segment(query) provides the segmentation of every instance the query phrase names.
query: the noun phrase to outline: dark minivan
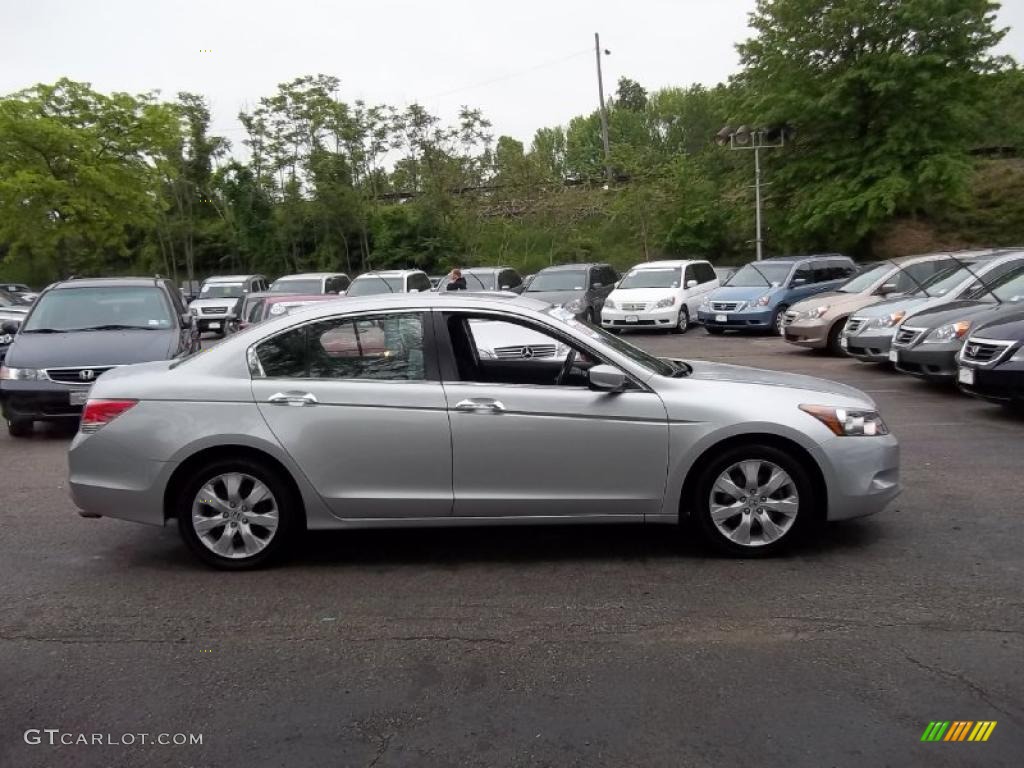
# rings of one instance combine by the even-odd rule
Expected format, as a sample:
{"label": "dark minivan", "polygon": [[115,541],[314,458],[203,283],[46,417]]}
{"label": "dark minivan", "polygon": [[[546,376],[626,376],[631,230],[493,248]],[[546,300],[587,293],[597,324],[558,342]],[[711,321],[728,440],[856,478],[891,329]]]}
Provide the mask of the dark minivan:
{"label": "dark minivan", "polygon": [[0,371],[0,403],[11,436],[28,437],[35,421],[70,422],[78,421],[93,381],[111,368],[136,363],[170,359],[200,350],[197,322],[184,308],[180,292],[170,281],[158,278],[100,278],[69,280],[53,284],[42,293],[18,330],[3,323],[3,331],[17,330]]}
{"label": "dark minivan", "polygon": [[561,306],[575,315],[593,323],[600,318],[605,299],[613,291],[620,276],[609,264],[569,264],[545,268],[536,273],[526,286],[523,295]]}

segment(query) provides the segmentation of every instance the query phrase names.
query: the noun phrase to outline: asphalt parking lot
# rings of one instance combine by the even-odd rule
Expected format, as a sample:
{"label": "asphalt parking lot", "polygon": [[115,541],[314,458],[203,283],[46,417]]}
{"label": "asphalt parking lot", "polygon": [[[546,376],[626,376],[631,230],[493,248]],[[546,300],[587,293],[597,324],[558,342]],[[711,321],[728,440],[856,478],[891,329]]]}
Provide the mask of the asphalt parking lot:
{"label": "asphalt parking lot", "polygon": [[[630,336],[651,351],[806,373],[848,382],[872,394],[903,447],[904,494],[883,515],[828,527],[818,539],[785,558],[763,561],[719,560],[661,527],[453,530],[317,534],[282,568],[230,575],[202,568],[183,548],[175,531],[77,517],[65,489],[66,433],[39,430],[29,441],[1,437],[4,524],[0,547],[0,766],[721,766],[748,765],[877,766],[1017,766],[1024,751],[1024,555],[1021,533],[1024,482],[1024,421],[997,408],[873,367],[791,348],[776,338],[709,337],[695,329],[685,336]],[[24,731],[49,728],[77,734],[202,733],[202,746],[29,745]],[[931,720],[998,721],[986,743],[920,743],[923,730]]]}

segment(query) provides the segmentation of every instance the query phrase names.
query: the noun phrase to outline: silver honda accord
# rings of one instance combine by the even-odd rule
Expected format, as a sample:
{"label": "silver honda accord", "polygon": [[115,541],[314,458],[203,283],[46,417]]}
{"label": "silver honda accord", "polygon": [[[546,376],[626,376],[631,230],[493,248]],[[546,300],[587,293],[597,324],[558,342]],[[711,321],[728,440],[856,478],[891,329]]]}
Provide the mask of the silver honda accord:
{"label": "silver honda accord", "polygon": [[866,393],[832,381],[736,366],[655,357],[557,307],[515,296],[452,293],[383,295],[319,303],[231,336],[216,348],[180,360],[119,367],[94,383],[69,455],[71,494],[85,517],[105,516],[162,526],[175,518],[184,542],[204,562],[227,570],[262,566],[280,556],[303,529],[562,523],[683,523],[726,554],[754,556],[778,552],[817,521],[852,518],[878,512],[900,492],[898,446]]}

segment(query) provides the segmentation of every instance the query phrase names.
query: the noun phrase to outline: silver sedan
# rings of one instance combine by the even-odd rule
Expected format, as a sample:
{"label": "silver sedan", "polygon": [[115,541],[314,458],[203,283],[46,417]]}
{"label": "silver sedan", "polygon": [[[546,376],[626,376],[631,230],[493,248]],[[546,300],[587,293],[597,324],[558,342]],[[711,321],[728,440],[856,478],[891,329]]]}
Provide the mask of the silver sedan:
{"label": "silver sedan", "polygon": [[[105,516],[162,526],[175,519],[185,543],[206,563],[229,570],[260,566],[280,556],[302,530],[381,527],[636,522],[672,524],[686,522],[712,545],[732,555],[765,555],[785,547],[816,521],[851,518],[878,512],[900,492],[898,446],[867,395],[848,386],[811,377],[719,364],[656,358],[554,306],[516,297],[425,293],[384,295],[321,303],[236,334],[215,348],[182,360],[127,366],[106,373],[94,384],[69,456],[71,494],[85,517]],[[530,353],[506,357],[486,354],[496,336],[531,337]],[[533,355],[543,341],[566,354]]]}

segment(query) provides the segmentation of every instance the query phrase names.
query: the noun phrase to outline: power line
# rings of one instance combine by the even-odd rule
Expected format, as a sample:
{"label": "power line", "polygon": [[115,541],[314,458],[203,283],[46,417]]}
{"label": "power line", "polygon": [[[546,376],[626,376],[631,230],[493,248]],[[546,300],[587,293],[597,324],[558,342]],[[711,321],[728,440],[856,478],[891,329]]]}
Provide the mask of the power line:
{"label": "power line", "polygon": [[590,47],[575,52],[561,58],[547,61],[536,65],[487,80],[463,86],[424,97],[424,100],[431,100],[463,91],[478,88],[517,77],[535,71],[562,63],[591,52]]}

